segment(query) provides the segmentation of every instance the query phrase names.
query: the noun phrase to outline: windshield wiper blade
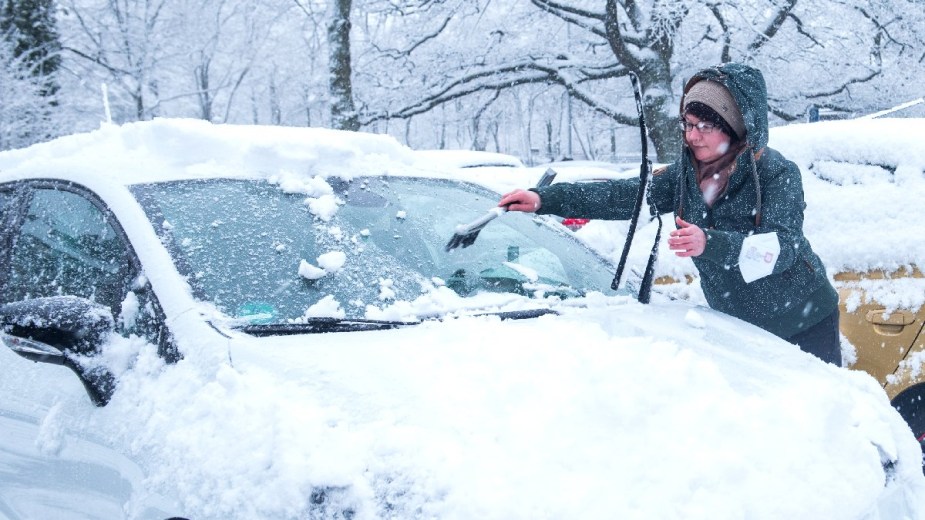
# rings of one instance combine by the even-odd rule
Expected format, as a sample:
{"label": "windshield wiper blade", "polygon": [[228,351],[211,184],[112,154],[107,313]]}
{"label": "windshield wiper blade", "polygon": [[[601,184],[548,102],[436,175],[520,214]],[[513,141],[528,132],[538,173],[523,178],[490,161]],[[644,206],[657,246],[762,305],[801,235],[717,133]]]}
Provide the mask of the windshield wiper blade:
{"label": "windshield wiper blade", "polygon": [[539,308],[537,309],[521,310],[513,311],[491,312],[475,314],[471,316],[496,316],[502,320],[514,320],[535,318],[541,316],[549,314],[560,315],[557,311],[550,309],[543,309]]}
{"label": "windshield wiper blade", "polygon": [[[309,319],[302,323],[268,324],[251,324],[233,327],[235,329],[256,336],[270,336],[338,332],[348,332],[382,330],[394,329],[419,324],[423,321],[396,321],[323,317]],[[467,316],[493,316],[498,317],[502,320],[511,320],[528,319],[550,314],[560,314],[552,309],[529,309],[527,310],[475,313]],[[424,320],[429,321],[440,318],[436,317]]]}
{"label": "windshield wiper blade", "polygon": [[264,336],[287,335],[315,333],[363,331],[393,329],[406,326],[419,325],[419,321],[408,322],[379,320],[324,317],[317,317],[308,319],[300,323],[270,324],[250,324],[232,328],[256,336]]}

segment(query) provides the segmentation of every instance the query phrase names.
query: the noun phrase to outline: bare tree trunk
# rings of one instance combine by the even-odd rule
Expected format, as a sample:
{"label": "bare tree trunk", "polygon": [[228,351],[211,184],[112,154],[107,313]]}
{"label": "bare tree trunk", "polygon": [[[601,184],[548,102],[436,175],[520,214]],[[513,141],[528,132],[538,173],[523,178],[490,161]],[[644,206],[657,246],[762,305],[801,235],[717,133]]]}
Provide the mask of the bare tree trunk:
{"label": "bare tree trunk", "polygon": [[212,109],[214,100],[210,88],[210,57],[202,56],[201,65],[197,66],[194,71],[194,77],[197,90],[200,112],[200,116],[203,120],[212,121]]}
{"label": "bare tree trunk", "polygon": [[488,127],[488,131],[491,136],[495,147],[495,151],[500,153],[502,150],[500,145],[499,134],[499,124],[497,121],[493,121]]}
{"label": "bare tree trunk", "polygon": [[680,143],[680,136],[672,119],[673,107],[669,106],[672,76],[670,62],[674,52],[671,36],[680,24],[683,17],[679,16],[673,20],[673,29],[667,33],[662,33],[644,42],[648,52],[641,52],[629,42],[624,33],[627,24],[621,24],[618,14],[619,10],[617,0],[607,0],[603,18],[604,32],[607,41],[614,55],[621,64],[638,77],[643,100],[643,108],[649,136],[655,149],[657,161],[666,162],[678,154]]}
{"label": "bare tree trunk", "polygon": [[546,148],[547,160],[552,160],[555,156],[555,152],[553,144],[553,126],[551,121],[547,120],[545,125],[546,131],[546,141],[547,145]]}
{"label": "bare tree trunk", "polygon": [[350,34],[351,26],[350,15],[352,0],[335,0],[333,4],[333,14],[328,29],[328,37],[330,52],[329,69],[330,73],[329,86],[331,98],[331,124],[334,129],[359,131],[360,126],[353,100],[351,77],[352,76],[350,42]]}
{"label": "bare tree trunk", "polygon": [[269,94],[270,116],[271,125],[281,125],[282,121],[282,112],[276,78],[276,71],[275,68],[270,76]]}

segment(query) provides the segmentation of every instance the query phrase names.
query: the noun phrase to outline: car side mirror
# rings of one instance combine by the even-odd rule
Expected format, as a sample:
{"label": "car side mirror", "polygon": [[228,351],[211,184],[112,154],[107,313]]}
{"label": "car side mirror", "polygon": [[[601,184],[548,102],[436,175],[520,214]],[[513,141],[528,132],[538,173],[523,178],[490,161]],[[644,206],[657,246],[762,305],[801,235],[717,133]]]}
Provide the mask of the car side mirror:
{"label": "car side mirror", "polygon": [[14,352],[31,361],[63,365],[75,372],[95,405],[104,406],[109,402],[115,387],[115,379],[111,372],[100,366],[88,368],[78,360],[82,356],[92,356],[98,353],[103,342],[114,329],[114,320],[109,308],[86,299],[73,296],[56,296],[25,300],[0,305],[0,338]]}

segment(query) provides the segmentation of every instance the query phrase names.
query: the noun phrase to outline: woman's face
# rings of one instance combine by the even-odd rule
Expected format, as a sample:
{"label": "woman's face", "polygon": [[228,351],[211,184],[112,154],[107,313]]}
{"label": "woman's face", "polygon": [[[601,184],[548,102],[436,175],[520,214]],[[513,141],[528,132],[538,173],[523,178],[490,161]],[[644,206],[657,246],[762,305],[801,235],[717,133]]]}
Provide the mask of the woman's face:
{"label": "woman's face", "polygon": [[[713,127],[710,133],[705,132],[695,126],[684,132],[685,141],[698,161],[708,163],[714,161],[722,156],[730,149],[731,138],[717,127]],[[696,125],[701,120],[692,114],[685,114],[684,119],[691,125]]]}

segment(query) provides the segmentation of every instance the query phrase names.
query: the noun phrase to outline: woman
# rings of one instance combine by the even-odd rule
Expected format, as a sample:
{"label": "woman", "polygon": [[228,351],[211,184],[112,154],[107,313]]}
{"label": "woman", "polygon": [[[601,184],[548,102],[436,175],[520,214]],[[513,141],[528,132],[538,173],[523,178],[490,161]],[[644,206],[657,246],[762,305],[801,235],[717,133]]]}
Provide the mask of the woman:
{"label": "woman", "polygon": [[[699,71],[686,85],[682,94],[680,128],[684,135],[681,157],[669,166],[653,172],[651,197],[659,212],[674,208],[677,229],[671,232],[667,244],[678,256],[691,257],[700,274],[702,290],[711,307],[756,325],[790,341],[827,362],[842,365],[838,327],[838,294],[828,279],[823,265],[802,232],[805,204],[799,167],[768,146],[767,97],[763,76],[757,69],[741,64],[726,64]],[[639,179],[629,179],[590,183],[563,183],[533,190],[516,190],[503,196],[498,204],[509,209],[578,218],[623,220],[631,217]]]}

